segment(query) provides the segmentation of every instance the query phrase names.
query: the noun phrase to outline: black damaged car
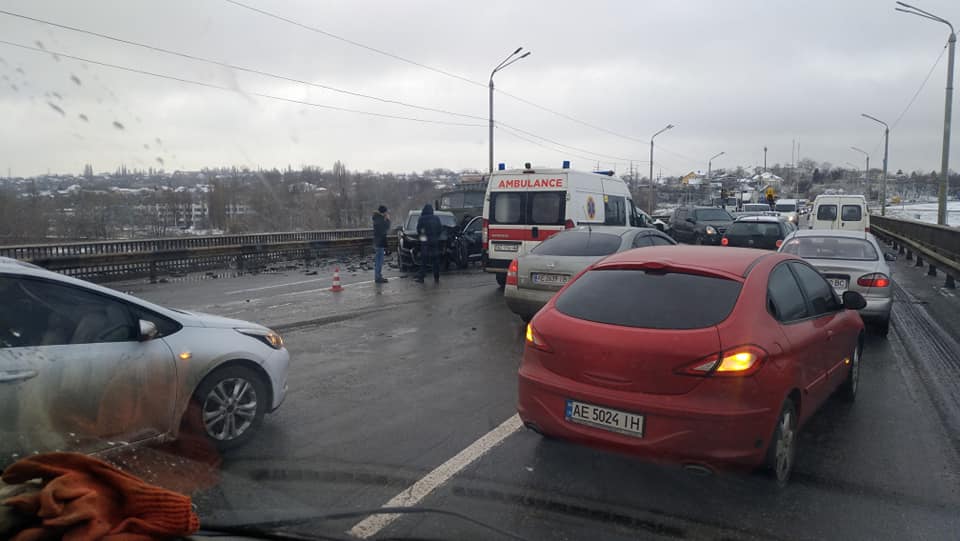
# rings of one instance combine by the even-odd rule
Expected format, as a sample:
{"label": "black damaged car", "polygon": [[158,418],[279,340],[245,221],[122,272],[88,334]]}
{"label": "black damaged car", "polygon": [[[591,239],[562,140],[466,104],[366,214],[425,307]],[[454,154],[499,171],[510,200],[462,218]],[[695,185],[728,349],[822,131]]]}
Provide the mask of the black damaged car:
{"label": "black damaged car", "polygon": [[[435,211],[435,215],[439,218],[443,227],[440,240],[441,258],[441,266],[445,271],[455,264],[458,268],[466,268],[471,261],[479,260],[481,255],[480,224],[478,216],[463,224],[458,223],[454,213],[447,211]],[[415,269],[421,264],[420,241],[417,231],[417,223],[421,214],[421,210],[411,210],[403,225],[397,228],[398,241],[397,246],[397,261],[399,269],[403,272]]]}

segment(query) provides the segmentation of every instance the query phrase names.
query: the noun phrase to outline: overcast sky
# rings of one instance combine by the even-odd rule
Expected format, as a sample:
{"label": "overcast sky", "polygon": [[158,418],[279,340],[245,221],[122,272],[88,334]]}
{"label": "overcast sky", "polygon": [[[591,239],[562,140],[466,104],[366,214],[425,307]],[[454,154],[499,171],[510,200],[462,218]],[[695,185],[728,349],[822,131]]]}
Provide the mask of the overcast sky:
{"label": "overcast sky", "polygon": [[[894,125],[943,51],[948,32],[945,25],[895,12],[893,0],[801,1],[418,1],[238,0],[316,28],[481,83],[473,84],[391,58],[220,0],[0,0],[0,9],[239,66],[385,98],[481,118],[459,117],[375,101],[163,54],[0,14],[0,40],[228,88],[223,90],[142,75],[0,44],[0,174],[19,176],[50,172],[80,173],[87,162],[97,171],[113,171],[117,166],[186,169],[224,165],[275,167],[317,165],[328,168],[339,158],[351,169],[402,172],[436,167],[485,169],[487,165],[487,79],[492,68],[519,45],[533,54],[495,76],[498,89],[608,131],[580,124],[497,93],[496,120],[579,151],[539,139],[540,147],[501,127],[495,134],[497,163],[555,165],[569,158],[576,168],[629,168],[628,159],[647,172],[650,136],[670,122],[677,127],[657,137],[656,171],[666,176],[706,169],[709,156],[725,151],[713,167],[762,165],[765,144],[770,164],[791,162],[792,141],[798,141],[801,156],[842,166],[864,163],[850,145],[870,151],[872,166],[882,163],[882,127],[859,116],[865,111]],[[890,170],[940,170],[946,58],[944,53],[924,88],[891,132]],[[312,103],[428,120],[470,124],[457,126],[374,117],[258,97],[254,93]],[[922,8],[960,24],[960,1],[917,0]],[[953,135],[951,168],[960,161],[960,134]]]}

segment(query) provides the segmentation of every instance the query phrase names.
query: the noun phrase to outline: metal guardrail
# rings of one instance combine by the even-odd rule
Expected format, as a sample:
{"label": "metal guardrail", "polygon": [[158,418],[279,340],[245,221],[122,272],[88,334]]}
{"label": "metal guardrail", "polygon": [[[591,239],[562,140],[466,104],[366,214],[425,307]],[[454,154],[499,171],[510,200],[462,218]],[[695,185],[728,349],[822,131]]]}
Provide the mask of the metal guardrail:
{"label": "metal guardrail", "polygon": [[944,287],[952,289],[956,287],[955,282],[960,279],[960,229],[912,220],[871,215],[871,232],[893,244],[894,248],[909,261],[916,261],[915,266],[922,267],[925,259],[929,267],[927,275],[936,276],[938,269],[945,274]]}
{"label": "metal guardrail", "polygon": [[[0,247],[0,256],[15,258],[69,275],[93,281],[106,281],[142,277],[149,277],[153,282],[163,275],[227,268],[242,272],[285,261],[302,260],[308,264],[320,257],[358,253],[362,254],[372,250],[372,229],[318,231],[155,239],[143,240],[87,242],[53,245],[24,245]],[[388,235],[391,246],[397,239]]]}

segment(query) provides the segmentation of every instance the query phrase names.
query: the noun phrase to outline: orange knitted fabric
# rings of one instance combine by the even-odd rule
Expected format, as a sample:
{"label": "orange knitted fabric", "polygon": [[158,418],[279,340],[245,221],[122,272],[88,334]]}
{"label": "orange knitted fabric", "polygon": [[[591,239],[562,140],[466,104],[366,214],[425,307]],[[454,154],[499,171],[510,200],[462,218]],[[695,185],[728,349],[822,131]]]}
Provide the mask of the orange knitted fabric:
{"label": "orange knitted fabric", "polygon": [[25,458],[8,467],[1,477],[7,484],[17,484],[39,478],[45,484],[40,492],[11,498],[2,502],[24,514],[36,517],[36,523],[14,537],[12,541],[43,541],[61,538],[65,541],[144,541],[189,535],[199,528],[198,517],[193,513],[190,498],[150,485],[98,459],[75,453],[50,453]]}

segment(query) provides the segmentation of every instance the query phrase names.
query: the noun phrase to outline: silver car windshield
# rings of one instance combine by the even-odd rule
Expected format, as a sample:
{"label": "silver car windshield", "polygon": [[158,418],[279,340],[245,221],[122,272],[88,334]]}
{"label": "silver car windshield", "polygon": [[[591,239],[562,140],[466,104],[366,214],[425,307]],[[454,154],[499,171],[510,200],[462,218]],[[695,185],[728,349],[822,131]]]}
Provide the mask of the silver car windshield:
{"label": "silver car windshield", "polygon": [[801,237],[792,239],[784,245],[782,251],[809,259],[834,259],[868,261],[874,261],[878,259],[877,251],[869,241],[861,239],[828,237]]}

